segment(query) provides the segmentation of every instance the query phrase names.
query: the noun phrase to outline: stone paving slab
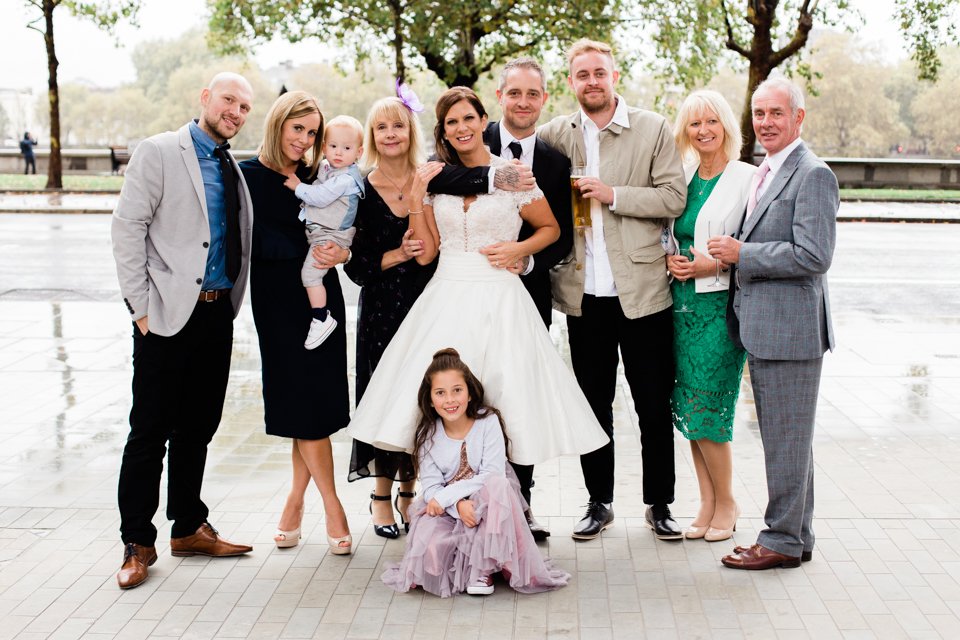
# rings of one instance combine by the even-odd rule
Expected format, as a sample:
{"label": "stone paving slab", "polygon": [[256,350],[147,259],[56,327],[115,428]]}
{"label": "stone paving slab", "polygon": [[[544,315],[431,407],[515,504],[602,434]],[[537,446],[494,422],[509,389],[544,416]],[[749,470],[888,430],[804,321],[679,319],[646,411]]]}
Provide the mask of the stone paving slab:
{"label": "stone paving slab", "polygon": [[[501,582],[492,597],[439,599],[421,592],[395,594],[378,582],[384,563],[400,559],[405,541],[376,538],[367,511],[369,482],[344,482],[351,444],[342,434],[333,438],[337,482],[355,538],[355,555],[340,558],[327,553],[319,495],[308,492],[303,545],[277,550],[271,538],[287,488],[289,444],[263,434],[256,338],[248,305],[237,320],[234,359],[223,423],[211,446],[204,489],[212,521],[227,537],[255,545],[248,557],[224,559],[172,558],[162,506],[157,518],[159,559],[145,585],[127,592],[117,589],[114,576],[122,556],[115,503],[117,475],[129,408],[130,328],[112,281],[107,217],[11,216],[0,219],[0,593],[0,638],[457,638],[954,638],[960,628],[960,482],[960,282],[960,259],[955,257],[960,227],[843,225],[831,282],[839,347],[825,362],[815,443],[818,540],[814,560],[797,569],[750,573],[723,569],[718,560],[735,544],[750,544],[761,527],[766,494],[760,440],[747,380],[737,410],[734,489],[743,510],[733,541],[712,544],[701,541],[657,542],[644,525],[636,417],[621,374],[615,409],[617,440],[616,524],[599,540],[577,543],[568,537],[586,499],[577,459],[563,458],[538,466],[533,500],[538,516],[554,533],[541,548],[574,575],[569,587],[549,594],[517,595]],[[677,436],[677,518],[685,525],[697,510],[696,484],[687,442]],[[933,254],[939,256],[937,274],[911,267]],[[561,316],[552,333],[563,354],[566,340]],[[355,301],[356,289],[347,286],[347,301]],[[352,344],[355,324],[346,326]]]}

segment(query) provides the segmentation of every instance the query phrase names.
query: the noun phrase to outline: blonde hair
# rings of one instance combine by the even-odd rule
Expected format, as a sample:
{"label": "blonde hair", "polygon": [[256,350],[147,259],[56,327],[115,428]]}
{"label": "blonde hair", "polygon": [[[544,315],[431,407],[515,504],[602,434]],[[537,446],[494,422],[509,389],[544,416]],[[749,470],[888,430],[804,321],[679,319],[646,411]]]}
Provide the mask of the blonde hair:
{"label": "blonde hair", "polygon": [[352,131],[356,134],[358,142],[362,145],[364,136],[364,129],[360,121],[353,117],[348,115],[340,115],[329,120],[324,128],[323,141],[324,143],[332,128],[338,128],[348,129]]}
{"label": "blonde hair", "polygon": [[688,125],[692,120],[703,117],[709,112],[713,112],[720,122],[724,132],[723,150],[728,160],[738,159],[743,142],[741,128],[733,111],[726,99],[718,92],[711,90],[698,90],[690,94],[684,101],[679,110],[674,124],[673,133],[677,146],[683,158],[693,158],[697,153],[690,141],[686,130]]}
{"label": "blonde hair", "polygon": [[[283,167],[287,161],[282,150],[282,127],[287,120],[296,119],[315,113],[320,117],[319,131],[323,130],[324,118],[315,98],[303,91],[290,91],[277,98],[266,115],[264,123],[264,136],[257,153],[261,160],[274,167]],[[319,167],[319,160],[321,156],[322,136],[317,135],[311,148],[303,157],[306,166],[311,167],[310,180],[315,176]]]}
{"label": "blonde hair", "polygon": [[379,151],[375,146],[374,128],[379,121],[390,122],[401,121],[405,123],[409,132],[409,147],[407,153],[407,163],[410,168],[415,168],[424,162],[426,155],[424,150],[423,135],[418,117],[397,97],[388,97],[379,100],[372,105],[368,113],[364,129],[363,152],[360,162],[361,167],[365,170],[374,168],[379,165],[381,158]]}
{"label": "blonde hair", "polygon": [[612,68],[615,67],[615,63],[611,47],[605,43],[585,38],[581,38],[571,45],[566,54],[568,65],[572,67],[572,63],[575,58],[584,54],[593,52],[605,55],[610,59]]}

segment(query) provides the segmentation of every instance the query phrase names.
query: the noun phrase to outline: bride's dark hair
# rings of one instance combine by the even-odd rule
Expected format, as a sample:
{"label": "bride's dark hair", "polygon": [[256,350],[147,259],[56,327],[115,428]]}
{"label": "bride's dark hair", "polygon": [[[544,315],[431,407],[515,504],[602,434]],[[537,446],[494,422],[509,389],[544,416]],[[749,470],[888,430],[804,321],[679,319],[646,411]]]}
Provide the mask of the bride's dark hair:
{"label": "bride's dark hair", "polygon": [[484,389],[482,384],[463,361],[457,351],[452,348],[445,348],[436,352],[425,373],[418,391],[418,404],[420,412],[420,418],[416,428],[412,457],[415,475],[419,476],[419,467],[421,456],[427,454],[423,447],[427,447],[435,431],[439,416],[434,408],[431,399],[432,379],[439,372],[454,371],[461,373],[466,383],[469,398],[465,415],[473,419],[482,418],[492,414],[497,416],[503,435],[506,449],[509,457],[509,440],[505,431],[505,424],[502,416],[496,408],[484,404]]}
{"label": "bride's dark hair", "polygon": [[472,89],[462,86],[454,86],[443,93],[438,99],[435,110],[437,120],[434,131],[435,139],[435,151],[438,159],[444,163],[462,165],[458,154],[444,135],[445,130],[444,123],[447,114],[454,105],[465,100],[472,106],[477,113],[479,118],[483,118],[487,113],[479,97]]}

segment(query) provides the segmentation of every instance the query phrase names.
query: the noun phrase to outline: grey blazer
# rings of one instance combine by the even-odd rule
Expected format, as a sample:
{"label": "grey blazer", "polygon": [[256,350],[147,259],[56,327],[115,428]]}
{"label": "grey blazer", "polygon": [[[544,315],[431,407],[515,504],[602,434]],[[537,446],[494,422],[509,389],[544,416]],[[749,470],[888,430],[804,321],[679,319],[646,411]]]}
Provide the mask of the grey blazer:
{"label": "grey blazer", "polygon": [[752,356],[772,360],[805,360],[820,358],[826,350],[835,347],[825,273],[831,265],[836,239],[836,217],[839,205],[838,183],[833,172],[802,143],[788,157],[761,198],[752,214],[744,223],[739,238],[743,243],[735,275],[737,286],[732,298],[732,312],[728,314],[728,327],[733,341],[742,344]]}
{"label": "grey blazer", "polygon": [[[185,326],[197,303],[206,267],[210,234],[204,186],[199,163],[189,128],[187,124],[177,131],[158,134],[140,143],[130,160],[117,206],[113,213],[111,234],[121,293],[133,320],[149,315],[149,331],[162,336],[173,336]],[[238,177],[242,257],[241,270],[230,296],[236,314],[239,310],[245,291],[249,264],[253,213],[249,192],[236,161],[230,158]]]}

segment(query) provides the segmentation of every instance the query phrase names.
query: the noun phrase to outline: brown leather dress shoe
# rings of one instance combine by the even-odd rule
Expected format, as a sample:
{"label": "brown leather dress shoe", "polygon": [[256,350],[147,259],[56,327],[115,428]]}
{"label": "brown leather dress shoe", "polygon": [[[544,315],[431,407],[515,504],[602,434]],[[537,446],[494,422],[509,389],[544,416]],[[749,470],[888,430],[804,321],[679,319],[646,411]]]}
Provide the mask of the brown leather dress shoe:
{"label": "brown leather dress shoe", "polygon": [[171,555],[179,557],[187,557],[201,555],[216,557],[225,557],[242,555],[252,551],[252,546],[235,544],[221,538],[216,530],[208,523],[203,523],[193,535],[179,538],[171,538]]}
{"label": "brown leather dress shoe", "polygon": [[[800,559],[803,563],[812,561],[812,550],[803,550]],[[749,547],[735,546],[734,549],[734,553],[738,554],[749,549]]]}
{"label": "brown leather dress shoe", "polygon": [[148,576],[148,567],[154,564],[158,558],[155,547],[147,547],[134,543],[127,543],[124,548],[124,559],[120,570],[117,575],[117,581],[120,589],[129,589],[140,585]]}
{"label": "brown leather dress shoe", "polygon": [[721,561],[723,565],[730,568],[746,570],[764,570],[777,567],[786,568],[795,568],[800,566],[801,558],[781,554],[755,543],[754,545],[748,548],[743,548],[735,553],[723,557]]}

